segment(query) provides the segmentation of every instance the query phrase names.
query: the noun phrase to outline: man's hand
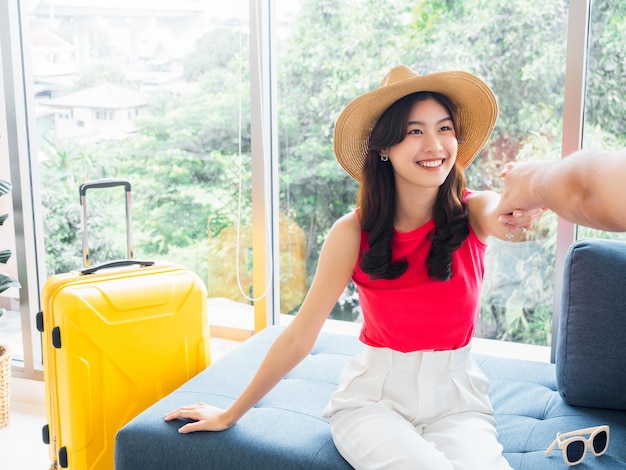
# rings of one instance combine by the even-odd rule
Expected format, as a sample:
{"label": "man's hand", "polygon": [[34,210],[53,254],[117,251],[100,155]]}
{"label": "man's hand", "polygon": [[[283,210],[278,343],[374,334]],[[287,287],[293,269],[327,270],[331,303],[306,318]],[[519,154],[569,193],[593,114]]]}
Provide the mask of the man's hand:
{"label": "man's hand", "polygon": [[500,174],[504,179],[504,187],[498,207],[497,211],[503,218],[503,223],[507,222],[514,223],[514,218],[522,210],[546,209],[540,190],[540,181],[541,175],[545,172],[552,162],[548,161],[528,161],[514,164],[510,163],[506,165]]}

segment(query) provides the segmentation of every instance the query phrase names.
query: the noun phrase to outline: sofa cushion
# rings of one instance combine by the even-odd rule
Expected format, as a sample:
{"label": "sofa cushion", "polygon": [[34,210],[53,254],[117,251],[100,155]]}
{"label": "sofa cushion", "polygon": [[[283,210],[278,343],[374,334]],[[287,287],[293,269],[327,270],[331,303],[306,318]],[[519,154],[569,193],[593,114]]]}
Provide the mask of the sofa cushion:
{"label": "sofa cushion", "polygon": [[573,244],[568,251],[565,262],[563,288],[556,356],[557,380],[559,390],[565,402],[572,405],[626,410],[626,242],[613,240],[583,239]]}
{"label": "sofa cushion", "polygon": [[[223,407],[229,406],[240,393],[253,375],[274,338],[283,330],[277,326],[263,330],[220,359],[200,374],[132,420],[118,432],[115,451],[115,470],[154,470],[178,468],[189,470],[211,469],[256,470],[346,470],[351,468],[336,450],[327,424],[320,414],[337,385],[340,373],[348,359],[363,347],[356,337],[323,332],[320,336],[311,354],[290,373],[231,429],[217,433],[197,433],[182,435],[177,432],[183,421],[164,422],[164,415],[179,406],[200,401]],[[543,454],[558,433],[609,423],[611,429],[611,444],[606,454],[598,459],[590,455],[585,459],[584,467],[594,469],[626,469],[626,447],[620,444],[626,441],[626,412],[572,407],[564,403],[556,389],[555,368],[552,364],[475,355],[475,359],[491,380],[490,395],[505,456],[515,470],[562,469],[565,465],[558,449],[549,456]]]}

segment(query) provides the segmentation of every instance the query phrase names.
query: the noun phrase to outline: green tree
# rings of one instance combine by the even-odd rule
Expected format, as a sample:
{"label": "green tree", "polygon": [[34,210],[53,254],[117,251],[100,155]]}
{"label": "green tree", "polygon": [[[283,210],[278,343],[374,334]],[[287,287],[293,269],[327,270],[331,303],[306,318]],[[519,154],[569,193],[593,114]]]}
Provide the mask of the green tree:
{"label": "green tree", "polygon": [[[40,165],[41,178],[45,183],[42,188],[42,203],[44,210],[44,239],[46,251],[46,267],[48,275],[77,269],[83,266],[82,223],[80,202],[78,189],[81,182],[104,177],[121,177],[117,170],[119,165],[109,147],[115,143],[91,145],[70,140],[61,142],[49,140],[40,149],[45,158]],[[119,207],[111,204],[112,195],[107,194],[102,197],[90,197],[88,218],[89,230],[92,235],[89,241],[90,259],[103,261],[124,257],[126,240],[123,233],[113,221],[125,222],[119,216]]]}
{"label": "green tree", "polygon": [[[143,233],[138,237],[137,246],[147,253],[166,255],[172,247],[187,247],[207,238],[207,225],[216,233],[235,220],[239,187],[239,164],[243,165],[243,200],[250,201],[250,156],[249,105],[244,105],[241,112],[242,131],[239,135],[239,81],[248,79],[233,71],[232,63],[218,73],[203,75],[202,80],[187,93],[174,95],[169,94],[161,95],[151,103],[149,116],[139,120],[140,134],[126,143],[123,150],[130,158],[124,159],[123,172],[137,183],[137,193],[141,195],[136,218]],[[244,101],[249,94],[245,87]],[[241,161],[238,153],[241,141]]]}
{"label": "green tree", "polygon": [[314,272],[320,247],[332,223],[354,206],[356,184],[336,163],[332,145],[333,127],[338,114],[348,101],[360,94],[377,86],[389,65],[405,61],[406,53],[399,45],[405,28],[404,19],[410,11],[409,2],[380,2],[371,0],[339,2],[328,0],[303,2],[299,17],[294,21],[289,39],[280,43],[279,93],[281,206],[307,231],[307,268],[311,276]]}
{"label": "green tree", "polygon": [[626,4],[622,2],[616,2],[608,0],[595,0],[592,5],[592,17],[590,35],[590,47],[588,63],[588,91],[586,101],[585,115],[588,126],[594,126],[620,139],[618,145],[623,146],[626,141],[626,96],[624,92],[624,83],[626,83],[626,52],[623,46],[623,41],[626,36]]}
{"label": "green tree", "polygon": [[93,87],[98,85],[110,83],[126,87],[133,87],[131,83],[126,76],[126,74],[120,66],[109,64],[96,64],[83,71],[78,79],[73,83],[72,90],[77,91]]}
{"label": "green tree", "polygon": [[184,58],[183,62],[185,79],[191,82],[196,81],[206,74],[220,74],[222,70],[237,63],[240,51],[240,47],[247,44],[248,40],[248,36],[241,33],[230,28],[218,27],[205,34],[196,42],[194,51]]}
{"label": "green tree", "polygon": [[[567,2],[563,0],[546,3],[540,0],[521,1],[485,0],[466,0],[462,2],[448,2],[445,7],[439,1],[427,0],[415,7],[410,39],[430,54],[424,59],[428,71],[452,69],[463,69],[478,75],[491,86],[498,99],[500,110],[498,121],[492,138],[475,164],[468,169],[468,181],[474,189],[498,189],[498,173],[503,164],[514,159],[528,138],[530,129],[550,140],[560,141],[564,88],[567,6]],[[535,158],[546,156],[536,154]]]}

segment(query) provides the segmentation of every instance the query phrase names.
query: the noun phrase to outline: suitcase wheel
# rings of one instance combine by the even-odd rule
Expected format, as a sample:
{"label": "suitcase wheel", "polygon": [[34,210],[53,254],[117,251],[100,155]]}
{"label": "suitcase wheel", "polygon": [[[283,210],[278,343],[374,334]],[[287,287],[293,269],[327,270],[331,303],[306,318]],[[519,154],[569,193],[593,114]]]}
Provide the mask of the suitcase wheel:
{"label": "suitcase wheel", "polygon": [[61,447],[58,454],[59,456],[59,465],[63,468],[67,468],[68,466],[68,460],[67,451],[66,447]]}
{"label": "suitcase wheel", "polygon": [[42,439],[44,443],[44,444],[48,445],[50,442],[49,425],[47,424],[42,427]]}
{"label": "suitcase wheel", "polygon": [[57,349],[61,348],[61,334],[59,326],[52,329],[52,345]]}
{"label": "suitcase wheel", "polygon": [[43,316],[43,312],[38,312],[36,315],[36,327],[39,332],[42,333],[44,332],[44,325]]}

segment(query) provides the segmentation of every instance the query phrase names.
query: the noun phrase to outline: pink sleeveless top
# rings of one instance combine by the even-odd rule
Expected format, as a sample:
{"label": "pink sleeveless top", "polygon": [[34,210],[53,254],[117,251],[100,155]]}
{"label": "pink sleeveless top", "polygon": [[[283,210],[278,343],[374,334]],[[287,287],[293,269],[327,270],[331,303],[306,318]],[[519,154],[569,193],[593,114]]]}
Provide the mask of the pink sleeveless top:
{"label": "pink sleeveless top", "polygon": [[[393,261],[407,258],[408,270],[397,279],[372,279],[359,268],[360,255],[352,278],[357,287],[363,318],[363,323],[360,335],[361,342],[374,347],[385,347],[404,352],[423,350],[449,350],[461,348],[469,343],[474,331],[479,312],[480,293],[484,274],[484,258],[486,246],[477,236],[471,227],[469,236],[453,255],[452,275],[449,281],[432,280],[427,273],[426,259],[431,246],[430,235],[435,229],[434,221],[430,220],[424,225],[410,232],[396,232],[392,242]],[[368,233],[361,231],[360,252],[368,250]]]}

